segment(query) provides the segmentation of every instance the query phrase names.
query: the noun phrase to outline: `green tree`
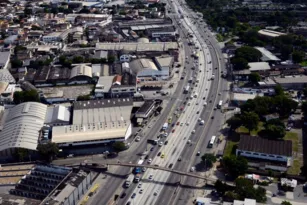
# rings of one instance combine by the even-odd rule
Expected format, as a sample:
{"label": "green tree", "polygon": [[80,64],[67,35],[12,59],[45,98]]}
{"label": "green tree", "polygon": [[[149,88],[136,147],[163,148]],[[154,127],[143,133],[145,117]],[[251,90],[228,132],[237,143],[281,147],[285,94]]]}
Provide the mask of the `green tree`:
{"label": "green tree", "polygon": [[218,179],[215,183],[215,184],[214,186],[217,192],[222,193],[222,195],[226,194],[224,193],[229,190],[229,186],[224,182],[224,184],[222,181]]}
{"label": "green tree", "polygon": [[258,83],[261,79],[261,77],[258,72],[254,72],[249,75],[249,80],[253,85],[257,85]]}
{"label": "green tree", "polygon": [[112,64],[113,63],[115,62],[116,57],[114,55],[110,55],[109,57],[108,55],[108,63]]}
{"label": "green tree", "polygon": [[23,103],[26,102],[40,102],[40,100],[38,92],[35,90],[31,90],[29,91],[18,91],[14,92],[13,99],[14,99],[14,103],[17,104]]}
{"label": "green tree", "polygon": [[248,163],[246,159],[244,157],[231,155],[232,156],[225,156],[223,159],[222,163],[225,170],[225,171],[233,177],[235,178],[239,176],[245,174],[248,168]]}
{"label": "green tree", "polygon": [[52,161],[54,157],[58,155],[59,151],[58,145],[55,143],[49,142],[45,144],[39,144],[37,148],[38,152],[41,156],[43,158],[48,161]]}
{"label": "green tree", "polygon": [[235,185],[236,185],[235,189],[235,193],[237,193],[240,199],[243,200],[246,198],[250,198],[254,199],[258,202],[261,203],[265,203],[266,201],[266,190],[263,188],[262,187],[254,188],[251,180],[243,178],[237,178],[235,181]]}
{"label": "green tree", "polygon": [[13,59],[12,61],[11,59],[11,64],[12,68],[18,68],[22,67],[23,63],[24,62],[18,59]]}
{"label": "green tree", "polygon": [[250,131],[254,130],[252,129],[257,129],[259,121],[259,116],[254,112],[244,112],[241,117],[243,123],[243,127],[244,126]]}
{"label": "green tree", "polygon": [[288,201],[282,201],[281,205],[291,205],[293,204]]}
{"label": "green tree", "polygon": [[116,150],[118,151],[122,151],[127,149],[127,147],[125,143],[120,141],[116,141],[118,142],[113,143],[112,147]]}
{"label": "green tree", "polygon": [[235,57],[242,58],[246,59],[248,62],[256,62],[260,61],[261,56],[262,58],[262,53],[258,50],[252,47],[248,46],[243,46],[239,48],[238,48],[235,53]]}
{"label": "green tree", "polygon": [[24,161],[29,155],[29,150],[28,150],[24,148],[17,148],[16,150],[15,148],[14,158],[15,156],[16,160],[20,161]]}
{"label": "green tree", "polygon": [[226,122],[231,129],[234,130],[235,130],[242,125],[242,121],[239,115],[236,115],[232,117],[227,120]]}
{"label": "green tree", "polygon": [[284,137],[286,133],[286,131],[284,127],[275,125],[268,125],[265,130],[265,132],[268,138],[275,139],[280,139]]}
{"label": "green tree", "polygon": [[284,95],[284,91],[281,85],[278,84],[274,87],[275,95]]}
{"label": "green tree", "polygon": [[77,101],[85,101],[90,100],[90,95],[81,95],[77,97]]}
{"label": "green tree", "polygon": [[84,58],[81,56],[75,56],[72,61],[74,63],[78,64],[79,63],[83,63],[84,62]]}
{"label": "green tree", "polygon": [[298,102],[295,101],[284,95],[278,95],[280,96],[275,96],[272,100],[272,104],[271,113],[277,113],[282,117],[287,117],[293,112],[296,110],[298,106]]}
{"label": "green tree", "polygon": [[285,128],[285,124],[279,119],[270,119],[272,120],[268,120],[265,125],[265,126],[272,125],[280,126],[284,128]]}
{"label": "green tree", "polygon": [[231,62],[233,66],[233,69],[236,70],[240,70],[247,69],[249,68],[248,63],[248,62],[245,58],[239,57],[233,57],[235,58],[231,58]]}
{"label": "green tree", "polygon": [[295,63],[300,63],[304,60],[305,56],[305,52],[296,50],[292,52],[292,61]]}
{"label": "green tree", "polygon": [[214,165],[212,164],[215,163],[217,159],[216,158],[213,154],[205,153],[207,154],[205,154],[201,157],[202,161],[204,164],[206,168],[210,168]]}

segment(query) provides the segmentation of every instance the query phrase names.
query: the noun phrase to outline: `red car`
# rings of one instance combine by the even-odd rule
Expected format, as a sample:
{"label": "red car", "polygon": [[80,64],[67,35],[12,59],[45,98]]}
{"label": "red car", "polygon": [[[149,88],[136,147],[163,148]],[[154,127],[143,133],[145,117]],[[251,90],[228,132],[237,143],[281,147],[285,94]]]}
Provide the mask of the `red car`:
{"label": "red car", "polygon": [[173,129],[172,132],[173,134],[175,131],[175,129]]}
{"label": "red car", "polygon": [[184,110],[184,107],[181,107],[180,109],[181,111]]}
{"label": "red car", "polygon": [[177,122],[176,125],[179,125],[180,123],[181,122]]}

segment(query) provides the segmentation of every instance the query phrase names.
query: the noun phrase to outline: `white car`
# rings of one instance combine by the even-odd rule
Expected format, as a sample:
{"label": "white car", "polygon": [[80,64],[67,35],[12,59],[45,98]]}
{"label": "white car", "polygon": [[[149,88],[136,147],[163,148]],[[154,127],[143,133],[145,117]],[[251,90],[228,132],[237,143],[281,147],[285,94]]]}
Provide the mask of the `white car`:
{"label": "white car", "polygon": [[149,165],[152,161],[152,159],[150,157],[148,160]]}
{"label": "white car", "polygon": [[164,143],[160,141],[158,145],[159,145],[160,148],[163,144]]}
{"label": "white car", "polygon": [[195,171],[195,167],[191,167],[190,171],[193,172]]}
{"label": "white car", "polygon": [[199,123],[202,119],[200,118],[198,118]]}
{"label": "white car", "polygon": [[205,103],[202,105],[207,106],[207,102],[203,102]]}
{"label": "white car", "polygon": [[192,135],[193,134],[196,132],[195,129],[192,131]]}
{"label": "white car", "polygon": [[139,142],[140,141],[140,137],[138,135],[135,139],[136,142]]}
{"label": "white car", "polygon": [[168,133],[164,133],[164,137],[167,137],[168,135]]}

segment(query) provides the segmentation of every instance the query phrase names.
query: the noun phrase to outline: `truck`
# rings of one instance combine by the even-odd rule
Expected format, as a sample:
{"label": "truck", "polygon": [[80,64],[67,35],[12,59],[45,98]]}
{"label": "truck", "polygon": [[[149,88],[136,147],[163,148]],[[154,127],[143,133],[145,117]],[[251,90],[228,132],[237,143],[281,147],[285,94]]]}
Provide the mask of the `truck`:
{"label": "truck", "polygon": [[162,130],[166,130],[168,128],[168,124],[169,123],[165,122],[162,128]]}
{"label": "truck", "polygon": [[158,144],[158,140],[148,139],[147,142],[153,145],[157,145]]}
{"label": "truck", "polygon": [[134,177],[134,182],[137,183],[139,182],[141,178],[141,174],[139,173],[140,174],[136,174]]}
{"label": "truck", "polygon": [[134,175],[132,174],[130,174],[126,180],[125,182],[125,186],[126,188],[130,187],[130,186],[134,179]]}

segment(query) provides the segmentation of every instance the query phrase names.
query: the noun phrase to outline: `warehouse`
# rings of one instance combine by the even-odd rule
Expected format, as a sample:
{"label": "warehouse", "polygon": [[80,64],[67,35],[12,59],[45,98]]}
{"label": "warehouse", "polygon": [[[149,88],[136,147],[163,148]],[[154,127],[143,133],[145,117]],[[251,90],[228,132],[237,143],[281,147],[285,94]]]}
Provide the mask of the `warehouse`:
{"label": "warehouse", "polygon": [[132,130],[130,119],[133,103],[132,98],[122,98],[120,99],[109,99],[86,101],[79,101],[74,103],[73,108],[73,121],[71,125],[63,126],[55,126],[52,130],[52,142],[57,143],[60,147],[86,145],[112,142],[117,141],[124,141],[130,137]]}

